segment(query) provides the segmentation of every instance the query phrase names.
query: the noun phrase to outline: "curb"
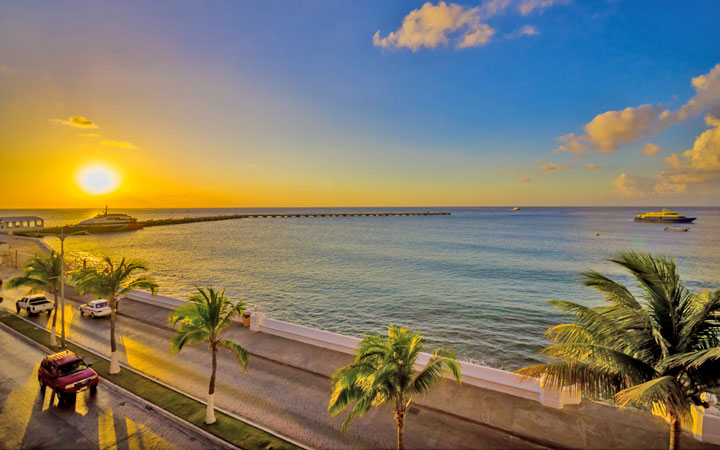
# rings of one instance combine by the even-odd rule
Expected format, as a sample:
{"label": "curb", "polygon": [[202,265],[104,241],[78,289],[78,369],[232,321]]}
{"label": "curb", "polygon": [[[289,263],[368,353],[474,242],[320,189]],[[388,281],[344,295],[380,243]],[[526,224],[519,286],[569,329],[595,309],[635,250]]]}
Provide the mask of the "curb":
{"label": "curb", "polygon": [[[204,445],[208,445],[212,448],[235,450],[239,448],[226,441],[209,433],[194,425],[148,401],[101,377],[101,386],[119,396],[125,397],[136,406],[149,412],[169,423],[173,428],[201,441]],[[18,332],[5,324],[0,322],[0,328],[19,339],[44,353],[53,352],[53,350]]]}
{"label": "curb", "polygon": [[[252,420],[239,415],[216,406],[215,410],[220,412],[234,419],[245,423],[249,425],[296,446],[304,450],[314,450],[313,447],[308,446],[278,432],[258,424]],[[163,386],[179,394],[196,401],[204,405],[207,405],[206,401],[193,395],[189,394],[178,389],[153,376],[137,370],[129,366],[125,363],[121,361],[119,365],[123,368]],[[98,354],[98,352],[76,342],[72,342],[73,344],[87,352],[107,360],[108,359]],[[19,315],[9,312],[14,316],[38,328],[37,324]],[[35,341],[30,340],[37,346],[44,351],[52,351]],[[16,333],[16,331],[1,323],[0,324],[5,327]],[[191,424],[189,425],[203,432],[208,433]],[[30,339],[19,333],[17,333],[25,339]],[[155,408],[160,409],[156,405],[149,403]],[[177,417],[166,411],[164,411],[174,417]],[[67,337],[66,341],[71,342]],[[230,444],[223,440],[226,444]],[[229,448],[237,448],[233,446]]]}

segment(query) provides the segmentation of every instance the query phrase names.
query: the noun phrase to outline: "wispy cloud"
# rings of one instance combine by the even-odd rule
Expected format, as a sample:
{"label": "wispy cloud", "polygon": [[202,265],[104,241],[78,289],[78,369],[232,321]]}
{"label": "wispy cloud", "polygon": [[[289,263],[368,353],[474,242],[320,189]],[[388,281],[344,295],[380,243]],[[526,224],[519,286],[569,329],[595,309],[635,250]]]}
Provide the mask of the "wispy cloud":
{"label": "wispy cloud", "polygon": [[520,183],[530,183],[531,181],[532,180],[528,177],[524,177],[526,176],[522,177],[519,180]]}
{"label": "wispy cloud", "polygon": [[564,4],[569,3],[569,0],[521,0],[518,9],[521,14],[525,16],[536,10],[540,11],[555,5]]}
{"label": "wispy cloud", "polygon": [[540,168],[544,171],[548,172],[557,171],[567,170],[573,167],[569,164],[564,165],[560,164],[553,163],[547,162],[546,164],[542,164]]}
{"label": "wispy cloud", "polygon": [[594,170],[602,168],[597,164],[593,163],[592,163],[590,163],[586,165],[585,168],[589,170]]}
{"label": "wispy cloud", "polygon": [[506,38],[510,39],[514,39],[526,36],[531,36],[540,34],[538,30],[535,26],[526,25],[512,32],[505,35]]}
{"label": "wispy cloud", "polygon": [[137,149],[139,148],[129,142],[119,141],[105,140],[107,141],[102,141],[101,144],[106,146],[117,147],[125,149]]}
{"label": "wispy cloud", "polygon": [[500,173],[506,173],[519,170],[522,170],[526,167],[522,166],[516,166],[514,167],[501,168],[500,170]]}
{"label": "wispy cloud", "polygon": [[78,133],[79,136],[86,137],[99,137],[102,135],[95,133]]}
{"label": "wispy cloud", "polygon": [[661,105],[644,104],[639,106],[605,112],[596,116],[584,126],[585,133],[579,136],[572,133],[556,138],[564,144],[554,150],[577,153],[592,149],[604,153],[613,153],[617,151],[621,144],[629,144],[649,136],[653,136],[673,125],[704,113],[714,106],[720,99],[720,64],[716,64],[707,74],[692,78],[691,84],[695,90],[695,95],[674,112]]}
{"label": "wispy cloud", "polygon": [[82,116],[73,116],[66,120],[58,119],[51,119],[52,122],[58,123],[69,126],[80,128],[98,128],[98,125],[94,122]]}

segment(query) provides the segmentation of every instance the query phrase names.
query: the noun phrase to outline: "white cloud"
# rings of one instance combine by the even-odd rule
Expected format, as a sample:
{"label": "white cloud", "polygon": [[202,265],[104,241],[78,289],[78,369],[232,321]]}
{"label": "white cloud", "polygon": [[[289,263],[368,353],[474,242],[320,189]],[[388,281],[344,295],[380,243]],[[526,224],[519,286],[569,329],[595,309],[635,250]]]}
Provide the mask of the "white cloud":
{"label": "white cloud", "polygon": [[677,110],[672,111],[661,105],[654,106],[647,104],[615,111],[608,111],[596,116],[584,126],[585,134],[576,137],[573,133],[556,138],[562,142],[568,142],[554,150],[574,152],[582,151],[582,143],[587,142],[593,149],[605,153],[612,153],[618,150],[620,145],[635,142],[643,138],[656,135],[673,125],[703,113],[715,107],[720,99],[720,64],[716,64],[707,74],[692,78],[691,83],[695,90],[695,95]]}
{"label": "white cloud", "polygon": [[695,139],[692,149],[679,153],[672,154],[665,158],[667,169],[653,177],[641,177],[623,173],[614,181],[615,193],[624,196],[639,196],[648,195],[653,193],[661,195],[674,194],[686,192],[689,188],[708,183],[720,183],[720,117],[708,113],[706,117],[706,124],[711,127],[702,133]]}
{"label": "white cloud", "polygon": [[620,143],[630,143],[647,136],[655,134],[653,128],[655,120],[662,108],[646,104],[635,108],[629,107],[620,111],[609,111],[597,116],[585,126],[587,140],[592,143],[593,148],[604,153],[611,153],[617,151]]}
{"label": "white cloud", "polygon": [[569,0],[521,0],[521,1],[518,7],[519,12],[523,15],[527,15],[536,10],[542,10],[557,4],[565,4],[569,2]]}
{"label": "white cloud", "polygon": [[538,35],[540,34],[538,30],[535,26],[526,25],[504,36],[509,39],[513,39],[526,36]]}
{"label": "white cloud", "polygon": [[384,37],[381,37],[379,29],[373,37],[373,45],[384,48],[408,48],[416,52],[420,47],[434,48],[440,45],[448,45],[452,37],[457,48],[486,45],[495,32],[493,28],[486,24],[480,22],[484,14],[496,14],[501,5],[494,1],[491,9],[483,9],[482,7],[466,8],[457,4],[440,1],[436,6],[429,2],[407,14],[400,28]]}
{"label": "white cloud", "polygon": [[576,136],[575,133],[571,133],[555,138],[555,140],[564,143],[559,146],[553,150],[553,153],[561,152],[562,151],[579,154],[583,153],[590,148],[586,143],[581,141],[586,138],[583,136]]}
{"label": "white cloud", "polygon": [[521,177],[519,180],[520,183],[530,183],[531,181],[531,179],[527,177]]}
{"label": "white cloud", "polygon": [[641,151],[644,155],[648,156],[652,156],[658,153],[660,149],[657,145],[647,142],[644,146]]}

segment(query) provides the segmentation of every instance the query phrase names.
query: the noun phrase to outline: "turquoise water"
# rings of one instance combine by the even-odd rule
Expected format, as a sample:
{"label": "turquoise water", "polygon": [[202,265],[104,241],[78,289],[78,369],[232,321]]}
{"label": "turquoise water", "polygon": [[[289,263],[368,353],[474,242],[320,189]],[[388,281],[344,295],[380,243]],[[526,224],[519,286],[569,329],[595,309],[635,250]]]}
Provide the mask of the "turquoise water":
{"label": "turquoise water", "polygon": [[[524,208],[516,213],[502,208],[432,208],[453,212],[449,216],[274,219],[250,219],[155,227],[134,232],[74,237],[65,242],[70,253],[81,257],[107,255],[140,258],[148,263],[163,295],[186,297],[195,286],[226,287],[228,296],[261,306],[270,317],[359,337],[367,332],[381,332],[392,322],[421,330],[433,344],[454,348],[463,358],[510,370],[537,361],[536,351],[544,344],[543,331],[563,319],[546,303],[554,298],[595,304],[600,297],[577,283],[579,271],[591,268],[628,280],[605,259],[620,250],[633,249],[675,255],[686,284],[693,289],[720,289],[720,208],[676,208],[680,213],[699,217],[688,233],[664,232],[664,225],[632,222],[633,215],[656,207],[635,208]],[[306,209],[125,210],[140,219],[235,213],[330,211],[422,211],[428,208],[366,208]],[[75,223],[97,213],[87,210],[5,211],[1,214],[35,214],[44,217],[49,225]],[[47,241],[57,247],[56,238]]]}

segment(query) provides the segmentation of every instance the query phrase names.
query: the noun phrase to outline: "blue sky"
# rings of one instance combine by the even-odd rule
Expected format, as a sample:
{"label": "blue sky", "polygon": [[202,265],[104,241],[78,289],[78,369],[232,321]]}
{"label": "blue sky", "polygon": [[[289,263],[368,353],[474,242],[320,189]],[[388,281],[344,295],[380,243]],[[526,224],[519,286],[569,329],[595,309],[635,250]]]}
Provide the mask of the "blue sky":
{"label": "blue sky", "polygon": [[[691,167],[690,158],[671,167],[663,158],[691,149],[699,135],[715,126],[706,121],[718,99],[710,98],[699,112],[618,143],[597,144],[589,134],[577,141],[582,151],[553,153],[562,134],[583,135],[584,126],[603,113],[647,104],[675,112],[697,93],[690,80],[710,73],[720,61],[719,1],[661,2],[620,0],[610,1],[494,0],[498,10],[487,14],[488,2],[349,2],[317,0],[265,2],[196,1],[152,2],[2,2],[0,10],[0,93],[10,98],[0,110],[6,136],[0,143],[10,151],[42,155],[39,142],[24,142],[19,136],[40,133],[58,141],[63,126],[48,129],[48,119],[83,116],[139,149],[135,154],[105,154],[102,147],[90,151],[121,166],[142,159],[155,163],[169,159],[167,179],[187,176],[200,168],[216,176],[198,176],[196,187],[184,187],[214,205],[321,205],[612,204],[718,204],[720,170],[714,166]],[[461,25],[442,33],[447,43],[427,39],[413,49],[388,39],[385,47],[373,41],[402,31],[404,19],[415,12],[428,19],[453,8]],[[133,207],[176,202],[182,199],[156,192],[134,206],[132,197],[117,199]],[[459,47],[461,39],[476,28],[490,37],[477,45]],[[89,139],[62,137],[63,149],[90,148]],[[714,139],[709,147],[697,151],[705,160],[716,158]],[[639,150],[649,142],[660,147],[656,155],[644,156]],[[671,176],[676,178],[670,187],[659,183]],[[242,171],[245,184],[234,179]]]}

